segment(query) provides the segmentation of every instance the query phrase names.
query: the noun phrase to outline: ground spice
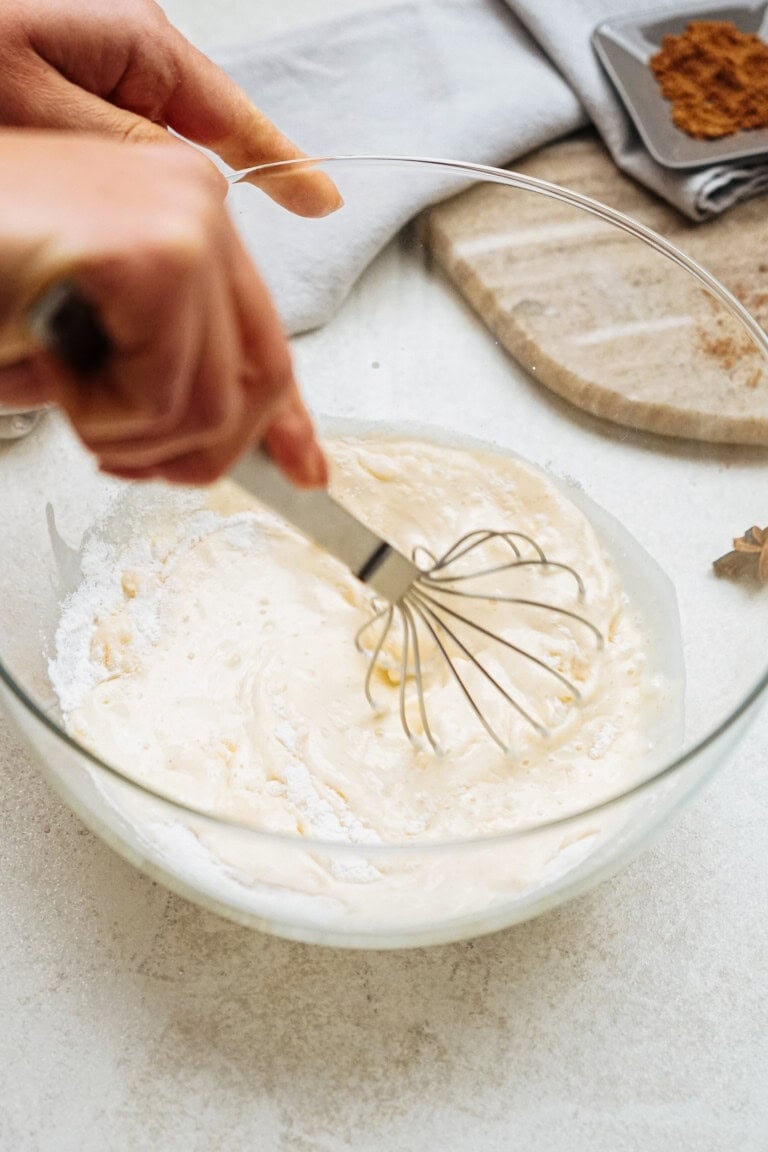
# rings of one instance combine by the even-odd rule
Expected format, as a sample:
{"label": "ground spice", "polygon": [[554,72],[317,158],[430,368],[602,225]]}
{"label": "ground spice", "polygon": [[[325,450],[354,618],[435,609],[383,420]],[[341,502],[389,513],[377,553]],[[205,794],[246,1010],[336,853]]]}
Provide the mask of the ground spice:
{"label": "ground spice", "polygon": [[[716,361],[729,376],[733,386],[738,389],[745,387],[753,389],[762,383],[764,378],[768,381],[763,358],[749,332],[717,301],[707,292],[701,290],[698,297],[701,307],[696,309],[694,335],[695,347]],[[725,283],[764,328],[768,328],[768,318],[764,305],[768,300],[768,294],[751,290],[743,281]],[[755,307],[756,302],[762,302],[762,308]]]}
{"label": "ground spice", "polygon": [[650,65],[666,99],[672,103],[672,119],[678,128],[697,139],[716,139],[742,130],[768,127],[768,45],[753,34],[742,33],[731,21],[691,21],[683,34],[664,36],[660,51],[651,58]]}

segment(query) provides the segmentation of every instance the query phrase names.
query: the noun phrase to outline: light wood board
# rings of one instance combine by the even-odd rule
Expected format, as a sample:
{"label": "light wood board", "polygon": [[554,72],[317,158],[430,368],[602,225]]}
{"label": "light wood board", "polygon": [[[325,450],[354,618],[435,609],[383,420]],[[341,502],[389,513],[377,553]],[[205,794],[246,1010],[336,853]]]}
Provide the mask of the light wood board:
{"label": "light wood board", "polygon": [[[584,410],[610,421],[668,436],[728,443],[768,445],[768,372],[765,359],[733,316],[685,271],[638,239],[573,206],[530,192],[487,183],[426,211],[422,232],[435,257],[499,340],[539,381]],[[720,279],[762,323],[768,322],[768,196],[756,198],[705,224],[695,224],[619,172],[595,136],[588,132],[544,148],[516,166],[516,170],[595,198],[653,228]]]}

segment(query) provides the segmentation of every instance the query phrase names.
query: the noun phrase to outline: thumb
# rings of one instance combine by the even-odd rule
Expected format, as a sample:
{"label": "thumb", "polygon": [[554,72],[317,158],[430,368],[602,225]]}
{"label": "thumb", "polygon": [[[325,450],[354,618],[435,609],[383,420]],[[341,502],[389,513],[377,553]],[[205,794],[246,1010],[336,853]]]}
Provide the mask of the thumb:
{"label": "thumb", "polygon": [[[228,164],[237,170],[264,163],[301,159],[307,156],[281,132],[249,99],[243,90],[222,70],[174,29],[173,48],[178,81],[164,109],[165,120],[179,134],[216,152]],[[325,173],[310,166],[299,166],[278,173],[262,174],[252,180],[275,200],[299,216],[324,216],[340,207],[343,201],[335,185]]]}

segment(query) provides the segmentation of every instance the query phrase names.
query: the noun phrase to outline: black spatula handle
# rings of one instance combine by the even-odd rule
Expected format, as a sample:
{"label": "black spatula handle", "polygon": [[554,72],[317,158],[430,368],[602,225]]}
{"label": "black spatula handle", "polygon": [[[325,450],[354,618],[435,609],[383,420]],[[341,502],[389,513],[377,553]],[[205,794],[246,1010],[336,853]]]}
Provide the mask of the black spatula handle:
{"label": "black spatula handle", "polygon": [[35,303],[29,313],[29,326],[36,338],[76,375],[87,377],[96,375],[105,367],[113,351],[113,346],[96,309],[75,283],[69,280],[62,280],[53,285]]}

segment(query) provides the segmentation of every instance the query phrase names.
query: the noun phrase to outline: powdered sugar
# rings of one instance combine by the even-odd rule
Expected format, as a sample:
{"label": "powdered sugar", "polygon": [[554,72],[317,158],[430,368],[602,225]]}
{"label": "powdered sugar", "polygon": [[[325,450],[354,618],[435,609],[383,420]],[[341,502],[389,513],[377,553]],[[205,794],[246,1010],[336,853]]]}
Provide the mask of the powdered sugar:
{"label": "powdered sugar", "polygon": [[203,510],[169,521],[165,529],[152,537],[132,536],[124,546],[110,539],[108,526],[97,527],[84,539],[80,552],[81,581],[72,594],[64,601],[55,639],[55,654],[48,664],[49,677],[65,718],[80,706],[95,686],[108,678],[114,670],[106,669],[101,655],[93,652],[94,633],[105,619],[122,606],[131,631],[133,648],[139,653],[158,639],[158,601],[165,583],[179,561],[200,541],[220,532],[231,546],[244,551],[260,547],[260,517],[250,511],[225,517],[213,511]]}

